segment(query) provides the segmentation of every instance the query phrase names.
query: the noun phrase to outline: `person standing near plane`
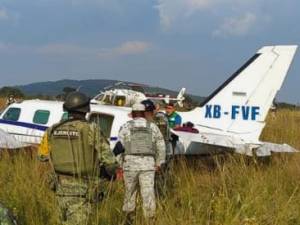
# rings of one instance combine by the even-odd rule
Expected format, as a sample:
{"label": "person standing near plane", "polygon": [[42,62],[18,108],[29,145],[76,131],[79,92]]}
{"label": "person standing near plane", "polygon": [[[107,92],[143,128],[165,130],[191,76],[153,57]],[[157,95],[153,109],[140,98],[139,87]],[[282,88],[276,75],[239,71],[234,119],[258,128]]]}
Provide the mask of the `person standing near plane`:
{"label": "person standing near plane", "polygon": [[153,122],[157,125],[163,135],[166,147],[166,162],[162,169],[156,175],[155,189],[157,194],[160,196],[164,196],[166,192],[166,186],[169,181],[171,176],[167,173],[170,172],[170,164],[171,149],[170,136],[170,132],[168,124],[168,119],[165,113],[160,111],[159,110],[159,105],[155,106],[153,102],[151,100],[147,99],[141,102],[145,107],[145,117],[148,121]]}
{"label": "person standing near plane", "polygon": [[48,150],[50,153],[50,163],[53,169],[53,183],[61,213],[61,219],[63,224],[70,224],[74,225],[88,224],[89,216],[91,212],[92,203],[97,203],[102,193],[100,191],[100,180],[99,176],[101,166],[109,166],[115,164],[115,159],[110,149],[108,141],[102,136],[99,128],[94,124],[89,124],[86,120],[86,115],[90,110],[90,98],[79,92],[72,92],[67,97],[63,106],[65,111],[69,113],[69,119],[53,126],[48,129],[45,135],[43,144],[48,146]]}
{"label": "person standing near plane", "polygon": [[169,103],[166,107],[166,113],[168,118],[169,126],[171,129],[180,127],[182,122],[182,118],[181,117],[176,111],[175,107],[173,103]]}
{"label": "person standing near plane", "polygon": [[[170,129],[173,129],[178,128],[181,126],[182,120],[181,116],[177,113],[175,108],[174,104],[170,103],[166,106],[166,113],[168,118],[168,122]],[[178,138],[179,137],[171,133],[170,143],[171,141],[172,147],[172,153],[174,156],[175,152],[175,149],[177,144]]]}
{"label": "person standing near plane", "polygon": [[165,113],[161,112],[158,111],[159,108],[155,106],[153,102],[151,100],[147,99],[141,102],[145,107],[145,118],[151,122],[153,122],[157,125],[161,132],[167,145],[167,143],[169,140],[169,130],[168,119]]}
{"label": "person standing near plane", "polygon": [[118,156],[119,162],[124,172],[125,191],[125,195],[123,207],[123,210],[126,214],[126,219],[125,224],[132,224],[133,221],[136,205],[137,188],[139,184],[142,199],[143,201],[143,209],[144,215],[149,224],[153,224],[155,218],[156,204],[154,188],[155,172],[159,170],[162,164],[165,163],[166,149],[164,139],[158,127],[153,123],[145,119],[145,106],[139,103],[132,106],[132,115],[133,119],[122,126],[119,132],[119,139],[124,148],[124,152]]}

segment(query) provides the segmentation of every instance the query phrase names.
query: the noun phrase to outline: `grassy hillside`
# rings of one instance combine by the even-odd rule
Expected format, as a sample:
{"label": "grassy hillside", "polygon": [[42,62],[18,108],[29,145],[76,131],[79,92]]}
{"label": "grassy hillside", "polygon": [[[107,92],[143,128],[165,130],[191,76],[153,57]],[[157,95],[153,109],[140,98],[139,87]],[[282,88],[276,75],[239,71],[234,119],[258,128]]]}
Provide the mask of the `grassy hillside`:
{"label": "grassy hillside", "polygon": [[[158,200],[157,221],[158,225],[247,225],[291,225],[300,224],[300,155],[276,155],[263,163],[255,159],[250,159],[236,155],[197,159],[177,159],[167,180],[167,184],[162,190]],[[0,161],[0,200],[12,208],[22,225],[50,225],[57,224],[57,206],[53,194],[47,187],[47,176],[48,166],[40,163],[33,157],[24,153],[18,153],[13,156],[3,155]],[[278,110],[276,117],[269,117],[267,126],[262,135],[263,139],[280,143],[288,143],[300,149],[300,111]],[[95,209],[91,224],[115,225],[121,223],[123,216],[121,209],[123,197],[123,182],[117,181],[111,183],[107,183],[108,193],[105,200]],[[136,225],[144,224],[140,206],[138,207],[136,218]]]}

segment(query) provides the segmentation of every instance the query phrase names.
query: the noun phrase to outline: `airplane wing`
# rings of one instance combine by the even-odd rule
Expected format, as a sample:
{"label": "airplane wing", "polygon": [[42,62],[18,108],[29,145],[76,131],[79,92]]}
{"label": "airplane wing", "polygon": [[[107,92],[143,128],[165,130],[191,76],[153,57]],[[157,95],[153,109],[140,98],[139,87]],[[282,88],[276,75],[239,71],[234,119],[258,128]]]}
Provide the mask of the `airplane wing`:
{"label": "airplane wing", "polygon": [[180,141],[183,145],[185,149],[188,149],[191,143],[196,143],[208,145],[225,148],[234,150],[236,153],[243,154],[250,156],[253,156],[253,152],[260,157],[266,156],[270,156],[272,152],[297,152],[299,151],[290,146],[286,144],[277,144],[265,142],[253,143],[248,143],[239,137],[208,133],[192,133],[172,130],[172,134],[173,133],[178,136]]}
{"label": "airplane wing", "polygon": [[0,129],[0,149],[16,149],[21,148],[29,146],[19,141],[12,135],[11,135]]}

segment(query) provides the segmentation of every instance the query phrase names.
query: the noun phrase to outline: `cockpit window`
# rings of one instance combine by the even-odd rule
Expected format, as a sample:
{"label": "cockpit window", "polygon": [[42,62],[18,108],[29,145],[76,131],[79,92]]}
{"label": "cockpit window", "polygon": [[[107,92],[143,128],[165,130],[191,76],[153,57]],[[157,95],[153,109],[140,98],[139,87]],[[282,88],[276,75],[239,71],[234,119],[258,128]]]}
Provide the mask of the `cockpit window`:
{"label": "cockpit window", "polygon": [[105,95],[103,99],[103,102],[106,104],[112,104],[111,95]]}
{"label": "cockpit window", "polygon": [[33,122],[33,123],[38,124],[43,124],[43,125],[48,123],[50,114],[50,111],[44,110],[37,110],[34,115]]}
{"label": "cockpit window", "polygon": [[20,116],[21,110],[22,109],[18,108],[12,107],[13,108],[9,108],[3,117],[3,119],[13,121],[18,121]]}
{"label": "cockpit window", "polygon": [[95,99],[97,101],[103,101],[105,96],[104,94],[102,94],[98,95]]}
{"label": "cockpit window", "polygon": [[126,102],[126,100],[125,96],[116,96],[115,100],[114,101],[114,105],[119,106],[124,106]]}

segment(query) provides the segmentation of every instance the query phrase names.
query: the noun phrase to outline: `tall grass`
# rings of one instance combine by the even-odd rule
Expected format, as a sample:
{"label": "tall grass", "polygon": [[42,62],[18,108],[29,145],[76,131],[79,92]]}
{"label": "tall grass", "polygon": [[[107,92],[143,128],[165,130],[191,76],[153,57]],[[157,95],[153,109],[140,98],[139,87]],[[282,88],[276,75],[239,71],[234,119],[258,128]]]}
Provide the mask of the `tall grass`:
{"label": "tall grass", "polygon": [[[294,154],[292,155],[275,155],[265,163],[261,163],[259,160],[236,155],[216,156],[212,158],[204,158],[192,159],[180,158],[174,161],[166,181],[165,187],[161,189],[158,198],[157,220],[156,224],[161,225],[196,225],[200,224],[207,225],[291,225],[300,224],[300,155]],[[45,225],[58,224],[58,211],[54,196],[47,186],[47,165],[40,164],[35,158],[20,152],[12,157],[5,153],[0,160],[0,200],[12,208],[22,224]],[[290,144],[300,149],[300,132],[299,128],[300,122],[300,111],[279,110],[275,118],[270,116],[266,127],[262,135],[263,140]],[[105,200],[95,208],[91,224],[115,225],[123,222],[124,216],[121,210],[123,198],[123,184],[119,180],[111,183],[106,183],[107,191]],[[141,207],[139,203],[136,215],[136,224],[144,224]]]}

